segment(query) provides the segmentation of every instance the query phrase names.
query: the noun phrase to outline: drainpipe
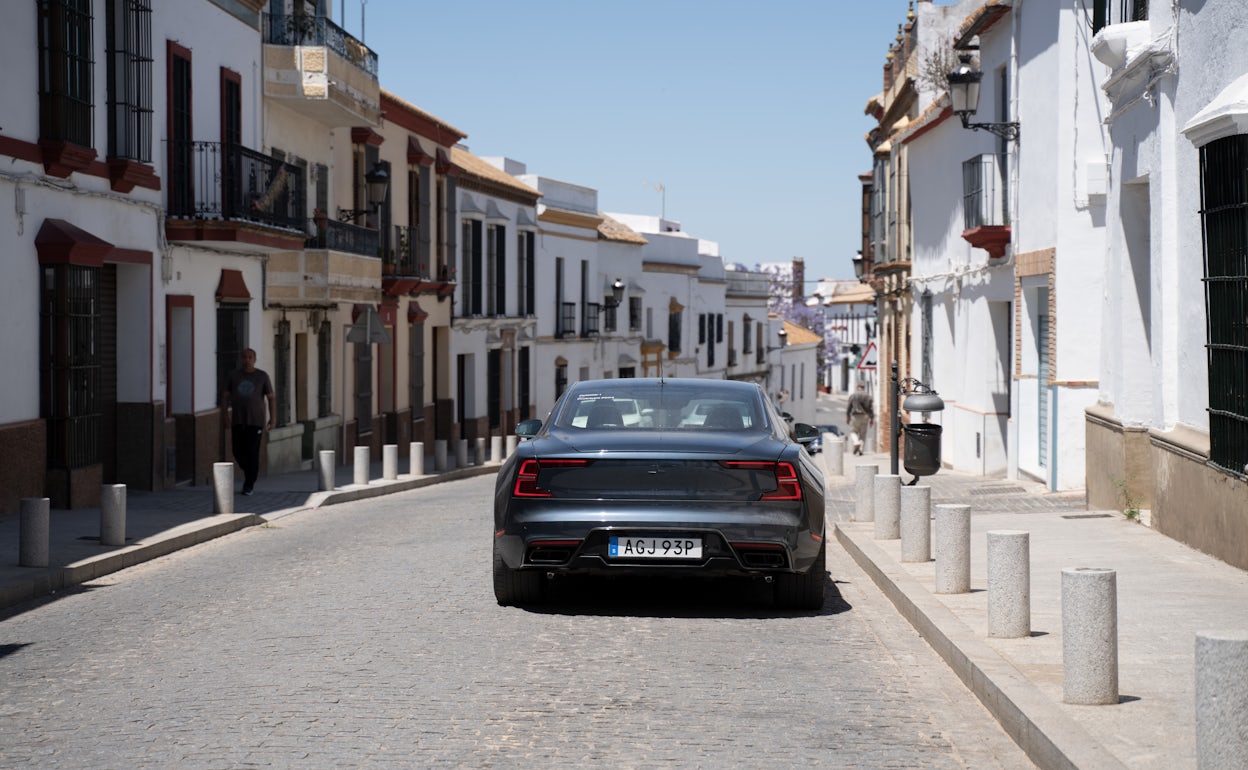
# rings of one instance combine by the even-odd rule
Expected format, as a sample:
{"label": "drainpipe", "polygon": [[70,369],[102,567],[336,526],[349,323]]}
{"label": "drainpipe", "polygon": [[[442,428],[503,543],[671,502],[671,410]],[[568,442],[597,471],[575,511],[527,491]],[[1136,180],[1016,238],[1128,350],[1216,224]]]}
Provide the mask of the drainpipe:
{"label": "drainpipe", "polygon": [[[1016,382],[1010,389],[1010,414],[1007,424],[1007,479],[1016,480],[1019,476],[1019,411],[1020,407],[1019,388]],[[1013,118],[1020,121],[1019,106],[1020,97],[1019,86],[1020,78],[1018,62],[1020,19],[1024,0],[1015,0],[1011,14],[1012,25],[1010,62],[1011,74],[1011,98],[1014,103]],[[1019,242],[1020,201],[1019,144],[1017,138],[1013,143],[1011,169],[1011,239],[1016,255]],[[1016,318],[1021,309],[1015,304],[1011,319]],[[1013,379],[1013,371],[1006,375]],[[1017,262],[1013,268],[1017,271]]]}

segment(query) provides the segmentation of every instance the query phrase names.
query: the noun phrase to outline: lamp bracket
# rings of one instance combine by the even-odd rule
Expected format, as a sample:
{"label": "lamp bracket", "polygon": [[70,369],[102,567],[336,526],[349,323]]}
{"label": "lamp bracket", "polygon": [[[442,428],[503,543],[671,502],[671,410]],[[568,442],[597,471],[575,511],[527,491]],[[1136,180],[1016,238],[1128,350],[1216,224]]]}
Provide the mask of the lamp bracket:
{"label": "lamp bracket", "polygon": [[972,130],[985,130],[1007,141],[1017,141],[1019,137],[1019,122],[977,123],[973,123],[969,122],[969,116],[965,113],[959,113],[963,127]]}

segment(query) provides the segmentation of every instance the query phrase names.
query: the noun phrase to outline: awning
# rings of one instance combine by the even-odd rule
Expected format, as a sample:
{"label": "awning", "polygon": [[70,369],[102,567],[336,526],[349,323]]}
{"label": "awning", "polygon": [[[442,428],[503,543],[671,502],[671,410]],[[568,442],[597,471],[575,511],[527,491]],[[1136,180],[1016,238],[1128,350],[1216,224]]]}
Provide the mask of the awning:
{"label": "awning", "polygon": [[1182,132],[1195,146],[1199,147],[1225,137],[1248,132],[1248,74],[1244,74],[1228,85],[1205,107],[1201,110],[1182,128]]}
{"label": "awning", "polygon": [[626,354],[620,354],[618,359],[617,366],[624,367],[635,366],[638,362],[637,360]]}
{"label": "awning", "polygon": [[215,298],[219,301],[231,301],[248,302],[252,299],[240,270],[222,269]]}
{"label": "awning", "polygon": [[48,218],[42,224],[35,240],[38,261],[42,264],[54,264],[63,263],[95,267],[102,265],[105,257],[114,250],[113,244],[109,243],[65,220]]}
{"label": "awning", "polygon": [[508,217],[504,215],[493,200],[487,200],[485,216],[487,221],[493,224],[505,224],[510,221]]}
{"label": "awning", "polygon": [[348,331],[346,338],[347,343],[390,344],[392,340],[374,305],[356,305],[360,311],[353,324]]}
{"label": "awning", "polygon": [[486,211],[479,206],[471,195],[465,193],[461,195],[459,210],[458,213],[463,216],[475,218],[485,217]]}

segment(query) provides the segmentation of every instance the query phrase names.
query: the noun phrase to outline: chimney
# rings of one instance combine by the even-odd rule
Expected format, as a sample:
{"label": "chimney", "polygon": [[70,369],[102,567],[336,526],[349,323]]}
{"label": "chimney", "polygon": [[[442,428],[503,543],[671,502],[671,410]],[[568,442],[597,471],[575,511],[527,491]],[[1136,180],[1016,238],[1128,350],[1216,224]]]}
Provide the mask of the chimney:
{"label": "chimney", "polygon": [[792,298],[795,302],[799,303],[805,300],[804,287],[805,280],[804,259],[799,257],[793,257],[792,262],[791,274],[792,282]]}

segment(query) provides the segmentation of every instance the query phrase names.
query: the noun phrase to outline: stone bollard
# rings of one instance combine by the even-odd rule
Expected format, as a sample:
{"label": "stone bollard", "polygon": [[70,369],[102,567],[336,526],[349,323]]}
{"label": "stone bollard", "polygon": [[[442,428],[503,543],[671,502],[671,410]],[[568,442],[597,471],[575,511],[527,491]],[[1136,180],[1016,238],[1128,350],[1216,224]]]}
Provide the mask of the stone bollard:
{"label": "stone bollard", "polygon": [[931,488],[927,486],[902,486],[900,490],[900,514],[901,562],[926,562],[931,560]]}
{"label": "stone bollard", "polygon": [[468,439],[460,439],[456,445],[456,452],[455,457],[456,463],[456,467],[461,468],[467,467],[468,463]]}
{"label": "stone bollard", "polygon": [[485,464],[486,441],[484,437],[479,437],[474,440],[473,463],[477,468]]}
{"label": "stone bollard", "polygon": [[821,438],[821,443],[826,475],[834,477],[844,476],[844,439],[835,433],[825,432]]}
{"label": "stone bollard", "polygon": [[336,452],[333,450],[320,450],[318,453],[318,491],[329,491],[335,489],[336,473],[335,475]]}
{"label": "stone bollard", "polygon": [[382,474],[383,480],[397,480],[398,476],[398,444],[385,444],[383,447],[383,463]]}
{"label": "stone bollard", "polygon": [[357,485],[368,485],[370,478],[370,460],[371,450],[369,446],[355,446],[353,454],[353,483]]}
{"label": "stone bollard", "polygon": [[217,462],[213,464],[214,498],[213,512],[219,514],[234,514],[234,501],[233,476],[234,464],[230,462]]}
{"label": "stone bollard", "polygon": [[900,537],[899,527],[900,493],[901,479],[899,475],[887,474],[877,474],[874,479],[874,539],[896,539]]}
{"label": "stone bollard", "polygon": [[22,498],[20,502],[19,537],[19,567],[49,567],[50,511],[50,498]]}
{"label": "stone bollard", "polygon": [[100,545],[124,546],[126,542],[126,484],[104,484],[101,489]]}
{"label": "stone bollard", "polygon": [[1244,727],[1248,722],[1248,632],[1230,633],[1205,633],[1197,633],[1195,651],[1195,694],[1197,766],[1202,770],[1226,770],[1243,767],[1248,753],[1248,731]]}
{"label": "stone bollard", "polygon": [[872,465],[860,465],[856,467],[855,484],[855,509],[853,520],[858,521],[874,521],[874,478],[878,471],[878,466]]}
{"label": "stone bollard", "polygon": [[501,436],[492,436],[490,440],[490,458],[491,464],[500,464],[503,460],[503,440]]}
{"label": "stone bollard", "polygon": [[409,474],[413,476],[420,476],[425,474],[424,451],[424,446],[423,442],[411,442],[409,450]]}
{"label": "stone bollard", "polygon": [[987,532],[988,622],[988,636],[994,638],[1017,638],[1030,636],[1030,578],[1029,533],[1025,531],[1005,530],[996,530]]}
{"label": "stone bollard", "polygon": [[968,593],[970,589],[970,506],[963,504],[940,504],[935,506],[935,533],[934,540],[935,562],[935,593],[940,594]]}
{"label": "stone bollard", "polygon": [[435,472],[445,471],[447,468],[448,456],[447,441],[444,439],[437,439],[434,443],[434,468]]}
{"label": "stone bollard", "polygon": [[1096,568],[1063,568],[1062,576],[1063,703],[1085,705],[1117,704],[1119,699],[1116,588],[1116,572],[1110,569]]}
{"label": "stone bollard", "polygon": [[515,453],[519,440],[517,436],[513,435],[509,435],[505,437],[505,454],[504,459],[511,456]]}

